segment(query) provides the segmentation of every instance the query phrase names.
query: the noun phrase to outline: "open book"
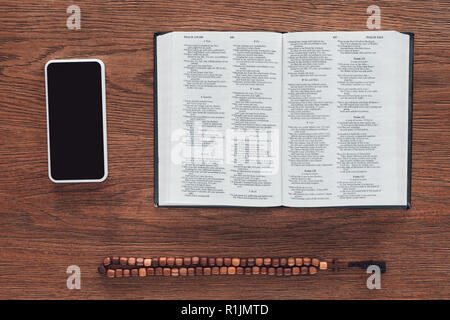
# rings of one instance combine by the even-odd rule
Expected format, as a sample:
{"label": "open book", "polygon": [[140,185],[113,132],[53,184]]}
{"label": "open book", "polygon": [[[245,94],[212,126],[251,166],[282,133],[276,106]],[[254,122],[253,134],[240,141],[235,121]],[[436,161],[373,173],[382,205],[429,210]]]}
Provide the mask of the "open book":
{"label": "open book", "polygon": [[410,204],[410,151],[411,137],[413,35],[392,31],[370,32],[171,32],[155,34],[155,204],[159,206],[247,206],[334,207],[347,206],[370,207],[384,206],[408,208]]}

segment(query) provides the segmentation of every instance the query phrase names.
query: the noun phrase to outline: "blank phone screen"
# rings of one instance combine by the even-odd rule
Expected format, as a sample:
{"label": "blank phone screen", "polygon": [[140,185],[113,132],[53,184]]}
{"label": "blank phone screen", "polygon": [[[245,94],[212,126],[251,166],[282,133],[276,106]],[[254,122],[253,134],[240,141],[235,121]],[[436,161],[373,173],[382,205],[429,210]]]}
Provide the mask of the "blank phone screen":
{"label": "blank phone screen", "polygon": [[48,132],[49,136],[50,169],[51,177],[55,180],[98,180],[103,178],[105,174],[105,163],[104,159],[105,149],[104,142],[103,111],[102,68],[99,62],[91,61],[87,62],[53,62],[47,65]]}

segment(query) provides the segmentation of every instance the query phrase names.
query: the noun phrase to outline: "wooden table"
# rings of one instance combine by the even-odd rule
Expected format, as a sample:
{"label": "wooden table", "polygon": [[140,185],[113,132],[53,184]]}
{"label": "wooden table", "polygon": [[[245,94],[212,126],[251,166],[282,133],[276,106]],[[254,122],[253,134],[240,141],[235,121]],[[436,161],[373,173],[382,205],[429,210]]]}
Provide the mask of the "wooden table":
{"label": "wooden table", "polygon": [[[422,2],[412,1],[253,1],[224,0],[220,1],[55,1],[7,0],[0,3],[0,298],[112,298],[194,299],[201,298],[303,299],[308,298],[450,298],[450,64],[450,3],[444,0]],[[182,30],[259,30],[292,31],[366,30],[367,7],[374,3],[381,8],[381,29],[415,32],[412,210],[314,209],[182,209],[154,208],[153,200],[153,33],[159,31]],[[106,64],[109,176],[106,182],[97,184],[54,185],[47,177],[47,161],[44,65],[50,58],[101,58]],[[97,274],[96,269],[105,255],[220,255],[227,256],[264,256],[305,255],[352,260],[376,259],[386,261],[388,270],[382,277],[382,290],[368,290],[366,286],[367,272],[357,269],[297,279],[261,276],[123,279],[111,280]],[[71,3],[81,7],[81,30],[68,30],[66,9]],[[70,264],[81,267],[81,290],[68,290],[66,269]]]}

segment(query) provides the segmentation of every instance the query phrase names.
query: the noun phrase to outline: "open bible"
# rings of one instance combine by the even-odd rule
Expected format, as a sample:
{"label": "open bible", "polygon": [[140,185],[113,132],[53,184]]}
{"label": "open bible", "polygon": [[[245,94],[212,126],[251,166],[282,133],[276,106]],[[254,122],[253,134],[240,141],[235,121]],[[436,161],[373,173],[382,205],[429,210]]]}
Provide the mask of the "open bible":
{"label": "open bible", "polygon": [[279,206],[300,207],[410,207],[410,194],[413,34],[390,31],[355,32],[172,32],[155,34],[155,205],[160,206],[240,206],[263,207]]}

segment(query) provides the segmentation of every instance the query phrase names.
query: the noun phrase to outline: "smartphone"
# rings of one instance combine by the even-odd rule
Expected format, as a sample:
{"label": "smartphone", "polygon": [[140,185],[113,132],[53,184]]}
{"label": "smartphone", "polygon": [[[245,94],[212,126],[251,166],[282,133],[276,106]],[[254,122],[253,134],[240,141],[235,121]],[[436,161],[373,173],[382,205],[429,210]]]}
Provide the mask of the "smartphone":
{"label": "smartphone", "polygon": [[80,60],[51,60],[46,63],[45,68],[46,96],[47,126],[48,166],[48,173],[50,180],[56,183],[103,182],[108,176],[107,154],[106,121],[105,71],[104,63],[98,59],[84,59]]}

